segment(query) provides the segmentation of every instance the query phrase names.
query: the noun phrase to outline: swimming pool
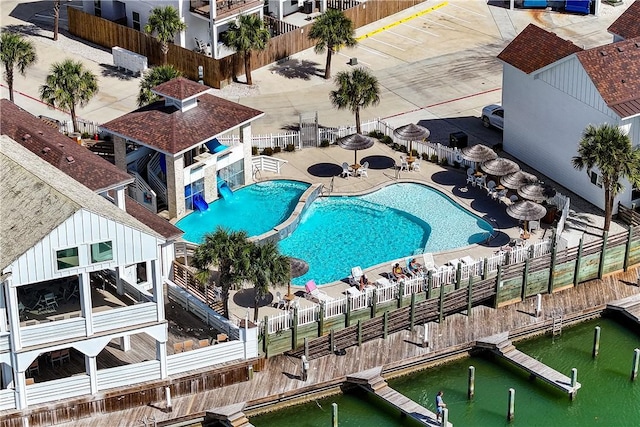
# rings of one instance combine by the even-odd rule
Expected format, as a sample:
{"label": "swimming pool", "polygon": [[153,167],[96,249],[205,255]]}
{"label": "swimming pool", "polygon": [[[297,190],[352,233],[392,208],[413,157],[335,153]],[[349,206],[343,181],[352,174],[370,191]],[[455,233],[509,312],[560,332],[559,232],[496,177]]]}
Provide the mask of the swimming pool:
{"label": "swimming pool", "polygon": [[[303,214],[296,230],[287,238],[278,243],[283,254],[303,259],[309,264],[308,274],[292,280],[293,284],[302,285],[312,278],[319,284],[332,282],[347,277],[352,267],[358,265],[365,268],[418,252],[437,252],[465,246],[485,240],[493,229],[490,224],[464,209],[442,193],[425,185],[410,183],[391,184],[367,195],[329,197],[316,199]],[[232,201],[220,200],[210,204],[209,210],[203,213],[192,213],[176,224],[185,232],[185,240],[200,242],[204,233],[212,231],[219,225],[235,230],[246,230],[251,237],[270,230],[289,216],[301,195],[310,185],[294,181],[277,180],[250,185],[235,192]]]}
{"label": "swimming pool", "polygon": [[281,223],[290,216],[302,194],[309,188],[309,184],[296,181],[284,180],[273,180],[254,184],[242,188],[234,192],[232,197],[228,199],[220,199],[210,204],[208,209],[204,212],[194,212],[177,222],[176,226],[184,231],[184,239],[191,242],[200,243],[205,233],[215,231],[218,225],[233,231],[245,230],[249,236],[256,236],[272,230],[274,226]]}

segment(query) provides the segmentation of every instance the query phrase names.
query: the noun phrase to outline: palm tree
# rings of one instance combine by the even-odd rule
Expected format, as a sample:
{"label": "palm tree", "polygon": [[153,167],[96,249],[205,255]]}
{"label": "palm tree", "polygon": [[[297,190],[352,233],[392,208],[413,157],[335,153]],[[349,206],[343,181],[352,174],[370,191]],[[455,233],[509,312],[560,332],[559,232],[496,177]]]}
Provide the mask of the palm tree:
{"label": "palm tree", "polygon": [[230,23],[223,41],[225,45],[235,50],[243,55],[244,67],[248,85],[252,85],[251,68],[250,62],[251,56],[251,52],[255,50],[260,51],[265,49],[270,38],[270,34],[263,21],[256,13],[251,15],[239,15],[237,22]]}
{"label": "palm tree", "polygon": [[357,133],[361,134],[360,110],[369,106],[379,104],[380,100],[379,93],[379,86],[377,78],[368,72],[365,68],[360,67],[352,70],[351,72],[347,71],[339,72],[335,79],[338,89],[330,92],[330,99],[332,104],[339,109],[348,109],[355,114],[356,126]]}
{"label": "palm tree", "polygon": [[251,253],[251,270],[249,279],[254,282],[254,292],[255,296],[254,313],[254,322],[258,322],[258,306],[261,299],[269,293],[269,287],[284,285],[290,280],[290,265],[289,258],[280,253],[276,244],[272,242],[263,244],[254,244]]}
{"label": "palm tree", "polygon": [[0,39],[0,60],[5,68],[5,79],[8,85],[10,100],[14,102],[13,82],[14,84],[14,69],[17,68],[21,75],[25,75],[25,70],[37,61],[37,57],[35,48],[31,41],[18,34],[7,32],[2,32]]}
{"label": "palm tree", "polygon": [[41,100],[51,107],[58,107],[70,113],[73,124],[74,132],[78,131],[76,111],[76,106],[84,107],[98,92],[98,85],[96,75],[84,68],[82,62],[67,59],[62,62],[55,63],[51,66],[50,73],[46,78],[46,83],[40,87],[40,96]]}
{"label": "palm tree", "polygon": [[319,54],[324,53],[326,48],[327,54],[325,70],[325,79],[329,79],[331,72],[331,61],[333,53],[337,52],[343,45],[350,47],[357,45],[357,41],[354,37],[355,30],[352,21],[346,17],[342,11],[335,9],[328,9],[325,13],[321,15],[316,19],[308,33],[308,37],[312,40],[316,40],[314,51]]}
{"label": "palm tree", "polygon": [[229,231],[219,226],[215,232],[205,234],[203,241],[193,253],[193,263],[199,271],[199,277],[207,279],[210,275],[212,267],[217,267],[218,273],[218,284],[222,289],[221,294],[223,301],[223,314],[229,319],[229,291],[248,277],[251,270],[250,259],[252,244],[248,241],[246,231]]}
{"label": "palm tree", "polygon": [[140,83],[140,89],[137,101],[139,107],[141,107],[152,103],[160,99],[160,97],[153,93],[151,89],[159,85],[175,78],[181,76],[181,72],[172,65],[163,65],[154,67],[146,71]]}
{"label": "palm tree", "polygon": [[54,3],[54,29],[53,40],[56,41],[58,40],[59,18],[60,12],[60,6],[61,0],[55,0]]}
{"label": "palm tree", "polygon": [[591,177],[591,171],[594,167],[598,169],[602,177],[602,184],[605,195],[605,216],[604,231],[608,231],[610,227],[613,208],[614,199],[624,188],[620,182],[620,178],[626,178],[633,184],[640,185],[640,147],[633,148],[630,137],[616,125],[604,124],[600,126],[589,125],[584,131],[578,147],[578,156],[572,157],[572,165],[579,170],[586,168],[587,174]]}
{"label": "palm tree", "polygon": [[172,6],[159,7],[152,9],[147,23],[144,27],[144,32],[150,35],[157,34],[156,37],[160,43],[163,56],[163,64],[167,64],[167,57],[169,49],[169,42],[173,42],[176,34],[185,30],[187,26],[180,18],[178,11]]}

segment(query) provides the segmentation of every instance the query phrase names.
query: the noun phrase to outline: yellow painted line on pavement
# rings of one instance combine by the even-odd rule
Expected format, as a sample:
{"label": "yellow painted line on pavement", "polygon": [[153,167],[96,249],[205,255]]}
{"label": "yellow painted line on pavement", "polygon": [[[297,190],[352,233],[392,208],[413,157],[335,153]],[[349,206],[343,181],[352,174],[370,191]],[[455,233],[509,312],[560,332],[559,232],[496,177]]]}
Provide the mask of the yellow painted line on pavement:
{"label": "yellow painted line on pavement", "polygon": [[429,13],[448,5],[449,4],[446,0],[445,2],[439,4],[425,10],[416,13],[412,15],[390,24],[380,28],[358,37],[355,39],[359,41],[374,35],[414,19],[418,17]]}

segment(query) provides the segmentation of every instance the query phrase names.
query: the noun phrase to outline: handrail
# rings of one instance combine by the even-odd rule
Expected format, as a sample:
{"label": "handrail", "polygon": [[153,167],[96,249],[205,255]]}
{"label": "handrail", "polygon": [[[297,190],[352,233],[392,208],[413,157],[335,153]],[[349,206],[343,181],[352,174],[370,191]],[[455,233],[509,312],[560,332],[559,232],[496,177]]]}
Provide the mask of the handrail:
{"label": "handrail", "polygon": [[280,174],[282,165],[283,165],[289,162],[286,160],[270,156],[261,155],[257,156],[252,156],[252,162],[253,166],[258,170],[272,172]]}

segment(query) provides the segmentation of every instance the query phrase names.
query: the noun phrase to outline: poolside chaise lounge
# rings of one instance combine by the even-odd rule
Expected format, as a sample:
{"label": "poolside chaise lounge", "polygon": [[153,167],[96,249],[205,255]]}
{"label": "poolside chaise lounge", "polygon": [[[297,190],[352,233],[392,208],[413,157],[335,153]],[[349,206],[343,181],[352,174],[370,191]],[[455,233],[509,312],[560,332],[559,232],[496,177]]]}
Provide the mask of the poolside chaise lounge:
{"label": "poolside chaise lounge", "polygon": [[438,266],[436,264],[432,253],[424,253],[422,254],[423,258],[423,265],[426,271],[436,271],[438,270]]}
{"label": "poolside chaise lounge", "polygon": [[465,256],[460,259],[460,260],[463,264],[468,265],[476,264],[474,263],[476,262],[472,257],[468,256]]}
{"label": "poolside chaise lounge", "polygon": [[452,266],[457,269],[459,264],[461,263],[459,259],[457,258],[452,258],[454,259],[450,259],[447,264],[448,264]]}
{"label": "poolside chaise lounge", "polygon": [[325,293],[325,292],[318,289],[316,284],[314,280],[309,280],[305,285],[306,292],[305,294],[305,298],[317,302],[326,302],[334,299]]}
{"label": "poolside chaise lounge", "polygon": [[363,275],[364,274],[360,266],[356,266],[351,269],[351,274],[349,277],[349,283],[354,286],[359,286],[360,279]]}

